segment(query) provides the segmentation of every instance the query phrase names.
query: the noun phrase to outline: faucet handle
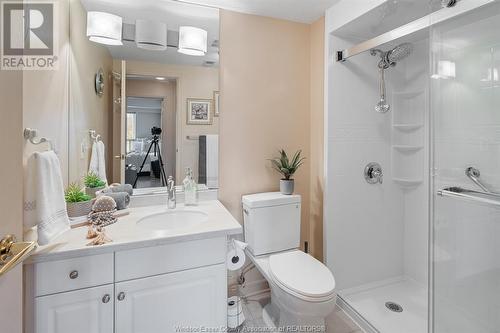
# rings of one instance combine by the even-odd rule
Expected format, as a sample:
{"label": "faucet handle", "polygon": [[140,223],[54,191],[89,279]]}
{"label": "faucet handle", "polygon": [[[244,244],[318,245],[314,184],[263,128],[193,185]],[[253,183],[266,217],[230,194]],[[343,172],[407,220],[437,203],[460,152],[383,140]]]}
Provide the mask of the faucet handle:
{"label": "faucet handle", "polygon": [[371,162],[365,167],[364,174],[365,180],[370,184],[374,184],[378,183],[382,184],[383,182],[383,173],[382,168],[379,164],[375,162]]}

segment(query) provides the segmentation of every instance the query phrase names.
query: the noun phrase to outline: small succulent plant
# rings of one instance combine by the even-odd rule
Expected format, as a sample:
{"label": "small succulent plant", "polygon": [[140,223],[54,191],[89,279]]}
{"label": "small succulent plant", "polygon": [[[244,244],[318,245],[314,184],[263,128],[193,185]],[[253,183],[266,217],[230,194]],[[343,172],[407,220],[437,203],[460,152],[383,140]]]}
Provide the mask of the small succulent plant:
{"label": "small succulent plant", "polygon": [[293,175],[304,162],[305,158],[301,157],[302,151],[298,150],[291,159],[289,159],[286,152],[282,149],[279,152],[280,156],[270,160],[272,164],[273,169],[282,174],[284,180],[290,180]]}
{"label": "small succulent plant", "polygon": [[89,188],[97,188],[105,186],[107,184],[101,179],[100,179],[98,175],[93,172],[89,172],[84,178],[84,185]]}
{"label": "small succulent plant", "polygon": [[65,200],[67,203],[71,203],[84,202],[92,199],[91,198],[90,196],[84,193],[81,187],[77,182],[69,184],[65,191]]}

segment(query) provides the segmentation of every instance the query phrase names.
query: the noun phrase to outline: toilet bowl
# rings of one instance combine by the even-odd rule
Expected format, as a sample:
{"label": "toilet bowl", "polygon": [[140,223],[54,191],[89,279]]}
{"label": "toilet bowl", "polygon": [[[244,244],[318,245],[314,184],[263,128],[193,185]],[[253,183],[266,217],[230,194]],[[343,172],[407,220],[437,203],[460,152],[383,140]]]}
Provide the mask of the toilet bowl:
{"label": "toilet bowl", "polygon": [[325,265],[311,256],[299,250],[300,238],[301,196],[297,195],[284,195],[278,192],[269,192],[246,195],[242,197],[244,220],[245,240],[248,244],[246,251],[248,255],[270,285],[271,293],[271,302],[264,310],[264,318],[270,318],[272,325],[281,327],[294,326],[319,326],[309,329],[317,331],[324,327],[326,317],[334,310],[336,301],[335,281],[332,273]]}
{"label": "toilet bowl", "polygon": [[273,325],[282,327],[291,326],[324,326],[326,317],[334,310],[336,301],[335,282],[333,275],[326,266],[311,256],[299,250],[291,250],[269,255],[255,256],[249,253],[249,257],[269,283],[271,290],[271,303],[275,308],[272,315]]}

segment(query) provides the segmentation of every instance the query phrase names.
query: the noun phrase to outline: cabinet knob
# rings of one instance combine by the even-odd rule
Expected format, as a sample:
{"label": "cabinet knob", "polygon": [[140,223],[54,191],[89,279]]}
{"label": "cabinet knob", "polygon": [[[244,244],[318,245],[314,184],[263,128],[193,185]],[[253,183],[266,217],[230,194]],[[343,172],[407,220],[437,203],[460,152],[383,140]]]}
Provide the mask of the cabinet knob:
{"label": "cabinet knob", "polygon": [[102,301],[104,303],[108,303],[110,300],[110,296],[111,295],[107,294],[103,296]]}
{"label": "cabinet knob", "polygon": [[125,299],[125,294],[124,292],[120,292],[117,297],[118,300],[121,301]]}
{"label": "cabinet knob", "polygon": [[71,271],[69,275],[70,279],[76,279],[78,276],[78,271],[76,270],[72,271]]}

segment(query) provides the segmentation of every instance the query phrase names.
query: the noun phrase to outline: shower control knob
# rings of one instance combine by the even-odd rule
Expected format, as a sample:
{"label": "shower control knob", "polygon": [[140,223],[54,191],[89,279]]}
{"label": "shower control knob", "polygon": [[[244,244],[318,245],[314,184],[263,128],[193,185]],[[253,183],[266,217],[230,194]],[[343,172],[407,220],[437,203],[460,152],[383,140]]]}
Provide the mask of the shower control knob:
{"label": "shower control knob", "polygon": [[371,162],[365,167],[364,172],[364,177],[366,181],[370,184],[383,183],[383,175],[382,168],[379,164],[375,162]]}

